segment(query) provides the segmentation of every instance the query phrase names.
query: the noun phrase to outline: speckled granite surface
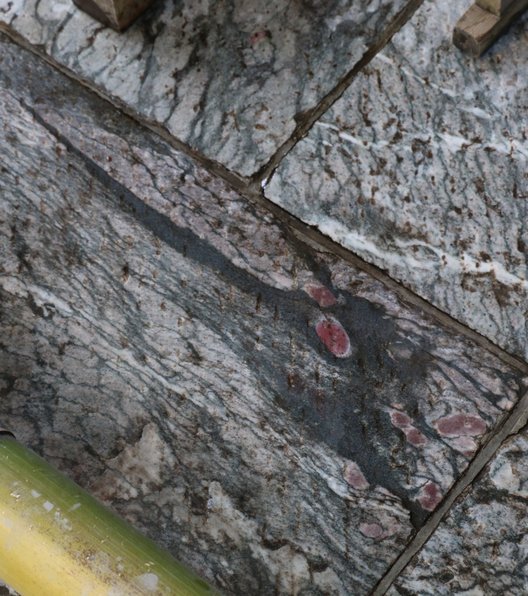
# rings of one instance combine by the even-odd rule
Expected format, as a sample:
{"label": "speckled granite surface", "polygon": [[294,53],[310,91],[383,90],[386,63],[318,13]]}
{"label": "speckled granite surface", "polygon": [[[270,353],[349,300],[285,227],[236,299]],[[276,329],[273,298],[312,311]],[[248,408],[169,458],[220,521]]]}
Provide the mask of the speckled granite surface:
{"label": "speckled granite surface", "polygon": [[253,0],[160,0],[130,29],[122,35],[104,28],[74,7],[71,0],[0,0],[0,22],[8,24],[30,42],[110,95],[118,98],[142,115],[163,125],[174,135],[205,155],[242,174],[251,174],[264,165],[295,128],[295,119],[316,104],[361,57],[407,0],[334,0],[325,2],[276,0],[264,3]]}
{"label": "speckled granite surface", "polygon": [[446,312],[511,352],[524,358],[528,357],[527,312],[528,296],[527,267],[528,234],[527,121],[528,107],[526,53],[528,38],[528,15],[522,20],[488,53],[478,61],[464,55],[451,45],[452,27],[469,3],[427,0],[421,8],[352,84],[345,94],[284,160],[266,190],[266,196],[369,261],[377,265]]}
{"label": "speckled granite surface", "polygon": [[525,431],[506,442],[477,483],[464,494],[418,556],[404,572],[390,592],[390,596],[414,594],[428,596],[460,594],[475,596],[517,596],[526,593],[528,581],[528,437]]}
{"label": "speckled granite surface", "polygon": [[461,335],[457,335],[360,270],[289,233],[280,222],[160,140],[18,47],[2,41],[0,56],[0,149],[2,156],[0,223],[1,420],[25,441],[229,594],[295,594],[363,594],[369,591],[465,468],[478,447],[526,389],[522,375]]}

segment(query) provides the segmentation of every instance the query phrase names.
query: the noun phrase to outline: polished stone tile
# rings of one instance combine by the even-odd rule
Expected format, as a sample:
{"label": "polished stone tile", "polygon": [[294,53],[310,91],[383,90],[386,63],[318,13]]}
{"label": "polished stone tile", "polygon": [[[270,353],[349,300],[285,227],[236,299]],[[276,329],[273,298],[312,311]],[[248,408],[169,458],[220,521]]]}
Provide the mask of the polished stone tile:
{"label": "polished stone tile", "polygon": [[526,379],[517,371],[415,307],[364,272],[285,231],[282,223],[156,137],[19,47],[0,42],[1,193],[0,214],[0,419],[25,441],[229,594],[333,594],[368,593],[465,468],[477,449],[525,391]]}
{"label": "polished stone tile", "polygon": [[122,34],[104,28],[76,8],[70,0],[0,0],[0,19],[38,48],[143,116],[164,126],[175,136],[205,155],[242,174],[250,175],[263,166],[294,130],[297,117],[317,104],[353,66],[408,0],[334,0],[327,2],[273,0],[264,4],[254,0],[159,0],[133,27]]}
{"label": "polished stone tile", "polygon": [[512,29],[487,55],[478,60],[464,55],[450,44],[453,25],[469,3],[427,0],[414,16],[352,84],[345,94],[284,160],[265,192],[269,198],[379,267],[445,311],[509,351],[524,358],[528,356],[527,315],[528,293],[527,270],[528,233],[527,116],[528,110],[526,47],[528,40],[528,15]]}
{"label": "polished stone tile", "polygon": [[463,495],[455,505],[448,517],[435,532],[429,541],[403,573],[389,592],[392,596],[414,594],[434,596],[460,594],[475,596],[500,595],[509,596],[525,594],[528,582],[528,435],[524,432],[507,441],[490,463],[478,482]]}

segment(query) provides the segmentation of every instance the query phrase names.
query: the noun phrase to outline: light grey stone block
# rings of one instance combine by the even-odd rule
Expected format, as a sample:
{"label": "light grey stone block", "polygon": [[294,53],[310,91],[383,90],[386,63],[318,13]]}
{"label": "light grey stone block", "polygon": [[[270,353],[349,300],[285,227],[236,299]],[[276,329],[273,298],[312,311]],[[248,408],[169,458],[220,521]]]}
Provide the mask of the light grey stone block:
{"label": "light grey stone block", "polygon": [[334,0],[327,2],[273,0],[265,3],[255,0],[159,0],[146,15],[123,35],[105,29],[74,7],[70,0],[17,0],[5,3],[0,13],[0,20],[42,51],[141,115],[164,127],[179,139],[208,157],[241,174],[250,175],[263,166],[294,130],[297,119],[319,102],[355,64],[409,0]]}
{"label": "light grey stone block", "polygon": [[479,61],[468,57],[451,45],[451,30],[464,7],[459,3],[427,0],[415,15],[352,84],[343,96],[284,160],[266,189],[267,197],[385,271],[446,312],[522,359],[528,356],[527,314],[528,194],[527,159],[528,70],[526,66],[527,18],[521,21]]}

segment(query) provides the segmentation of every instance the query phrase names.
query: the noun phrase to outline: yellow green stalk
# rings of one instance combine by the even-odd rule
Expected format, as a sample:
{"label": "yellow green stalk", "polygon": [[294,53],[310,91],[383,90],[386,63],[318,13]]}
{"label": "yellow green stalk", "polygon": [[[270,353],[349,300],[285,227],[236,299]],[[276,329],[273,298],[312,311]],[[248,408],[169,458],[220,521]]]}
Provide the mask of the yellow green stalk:
{"label": "yellow green stalk", "polygon": [[72,482],[59,473],[38,456],[24,447],[8,434],[1,434],[0,439],[0,579],[24,596],[112,596],[157,595],[198,596],[213,594],[211,588],[166,553],[103,506]]}

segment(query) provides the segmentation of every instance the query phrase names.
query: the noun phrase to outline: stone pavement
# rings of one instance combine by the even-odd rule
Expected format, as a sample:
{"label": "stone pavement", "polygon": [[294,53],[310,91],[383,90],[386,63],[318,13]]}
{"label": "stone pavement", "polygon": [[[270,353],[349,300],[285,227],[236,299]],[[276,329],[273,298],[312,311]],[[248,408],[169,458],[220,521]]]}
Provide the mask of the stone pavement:
{"label": "stone pavement", "polygon": [[161,0],[123,35],[101,27],[66,0],[0,0],[0,160],[0,418],[17,436],[227,594],[522,594],[527,584],[526,493],[526,315],[526,76],[522,50],[528,35],[525,18],[479,62],[463,56],[448,42],[452,26],[467,6],[437,1],[309,2],[181,2]]}
{"label": "stone pavement", "polygon": [[425,1],[414,16],[358,76],[337,103],[317,121],[309,133],[282,162],[265,192],[268,197],[370,262],[376,264],[435,305],[510,352],[528,359],[527,301],[528,191],[527,163],[528,159],[528,71],[526,67],[527,15],[493,49],[477,61],[455,49],[450,42],[451,30],[463,3]]}

